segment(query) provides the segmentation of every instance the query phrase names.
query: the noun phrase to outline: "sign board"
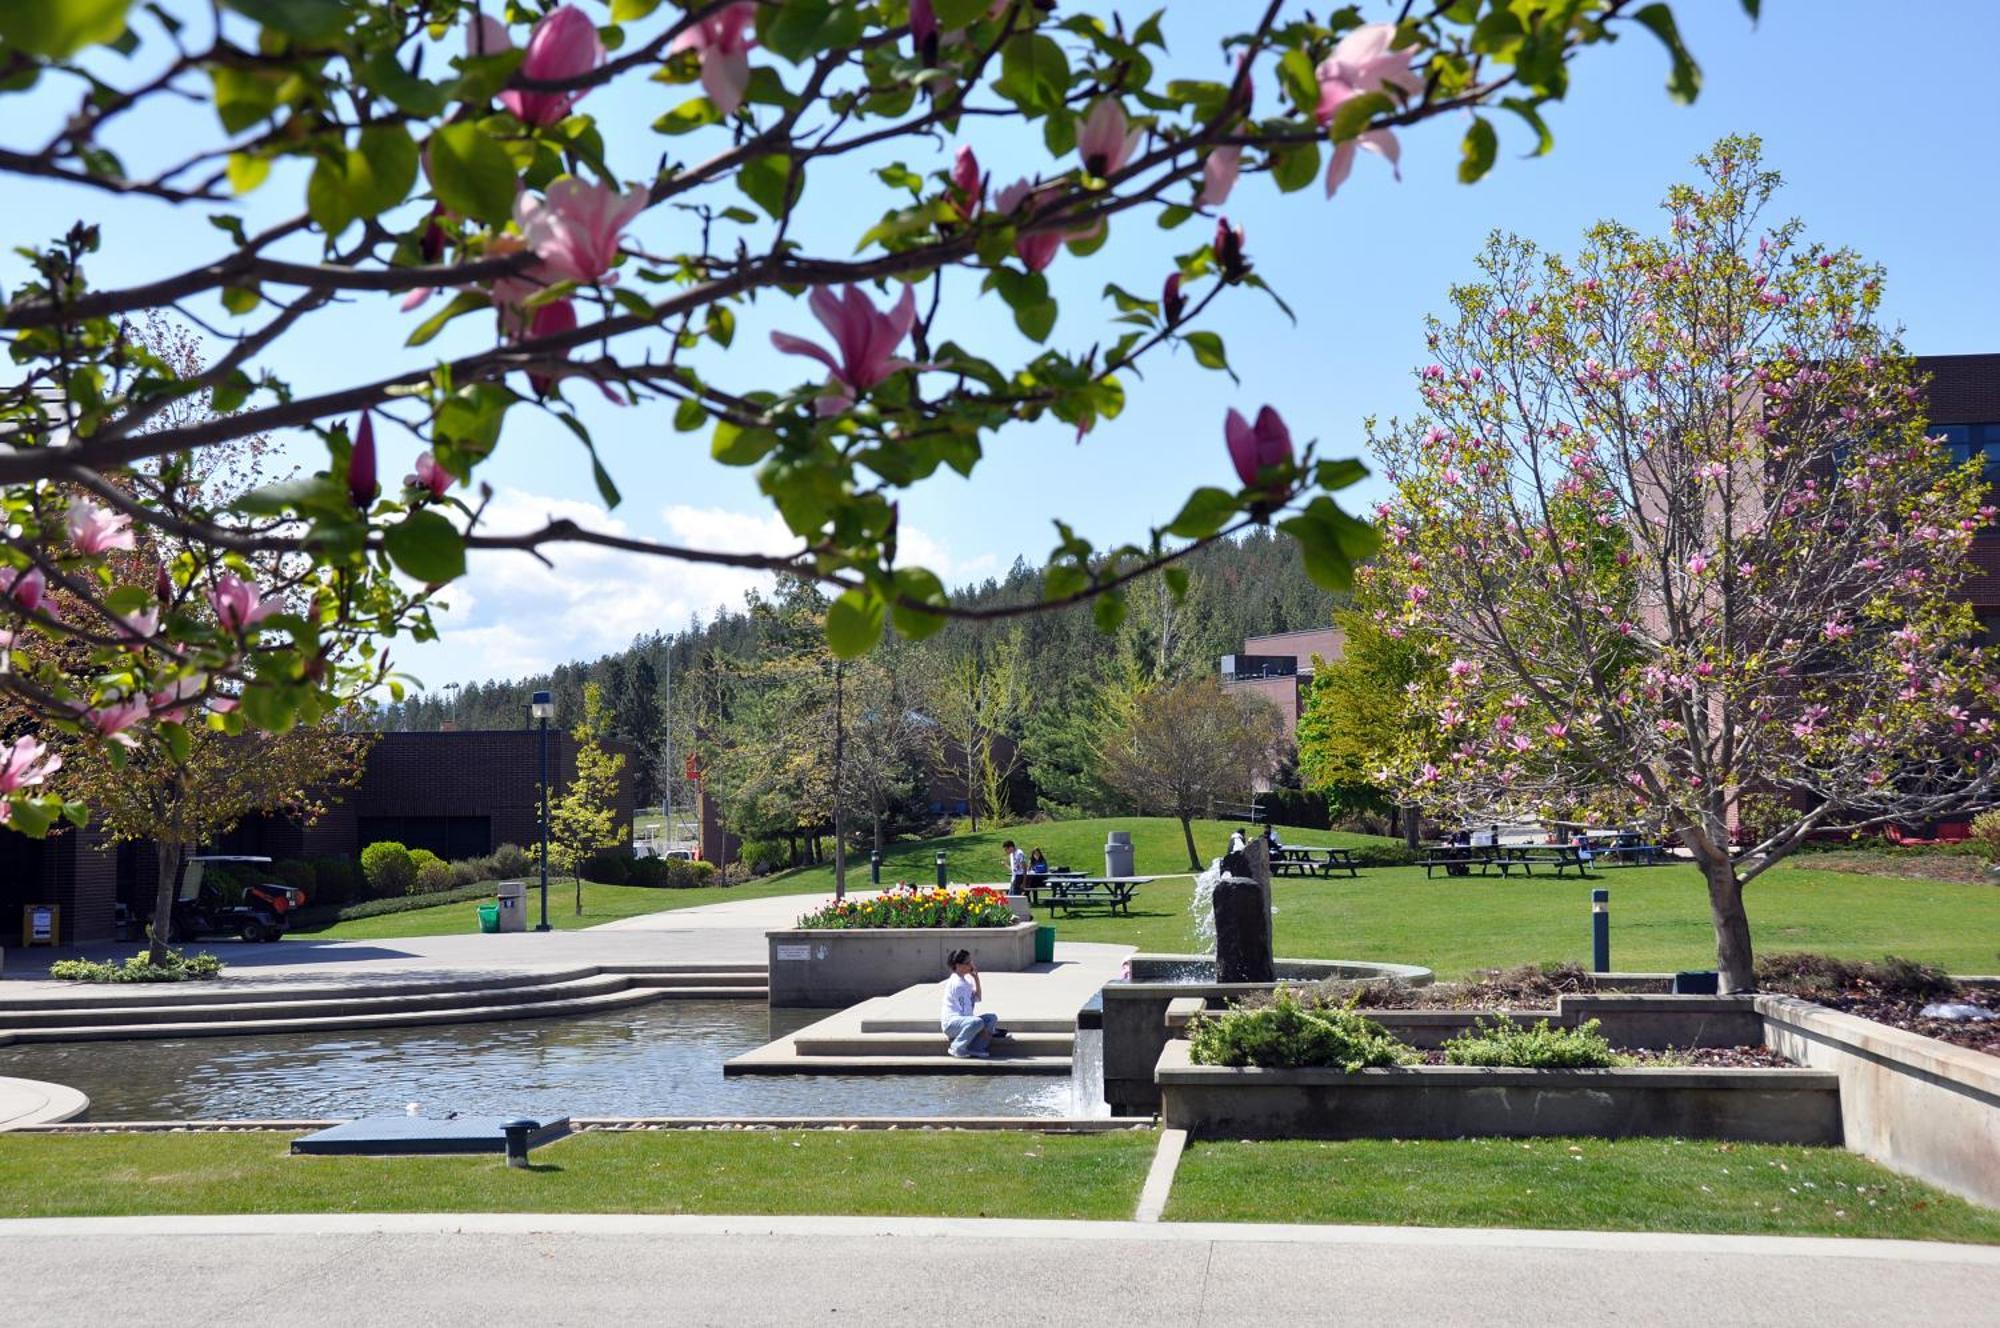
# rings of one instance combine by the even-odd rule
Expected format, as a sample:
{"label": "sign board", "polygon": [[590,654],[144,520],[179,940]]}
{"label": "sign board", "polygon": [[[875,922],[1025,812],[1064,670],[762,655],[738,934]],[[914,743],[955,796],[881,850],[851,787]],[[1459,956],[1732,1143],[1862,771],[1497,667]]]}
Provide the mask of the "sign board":
{"label": "sign board", "polygon": [[808,944],[780,944],[775,947],[775,958],[780,961],[809,961],[812,957],[812,947]]}
{"label": "sign board", "polygon": [[54,945],[58,943],[57,938],[59,906],[49,905],[30,905],[23,908],[23,945]]}

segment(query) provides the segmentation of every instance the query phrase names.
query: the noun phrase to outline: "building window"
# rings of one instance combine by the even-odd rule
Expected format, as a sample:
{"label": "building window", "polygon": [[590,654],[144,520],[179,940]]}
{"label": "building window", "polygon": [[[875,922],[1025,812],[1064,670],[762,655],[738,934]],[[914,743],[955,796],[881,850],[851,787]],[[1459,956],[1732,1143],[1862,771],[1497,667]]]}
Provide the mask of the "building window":
{"label": "building window", "polygon": [[1955,462],[1962,463],[1975,457],[1983,461],[1985,477],[1989,484],[2000,484],[2000,422],[1982,423],[1961,423],[1931,425],[1932,436],[1940,438]]}

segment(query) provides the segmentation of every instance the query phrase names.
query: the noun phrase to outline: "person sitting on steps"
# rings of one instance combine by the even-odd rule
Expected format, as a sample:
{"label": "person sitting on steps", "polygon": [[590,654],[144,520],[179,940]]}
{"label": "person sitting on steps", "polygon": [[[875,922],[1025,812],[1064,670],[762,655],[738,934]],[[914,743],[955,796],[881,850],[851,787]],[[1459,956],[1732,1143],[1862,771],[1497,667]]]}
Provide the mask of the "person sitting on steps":
{"label": "person sitting on steps", "polygon": [[949,1041],[948,1053],[957,1058],[989,1058],[991,1041],[1008,1037],[1006,1031],[999,1028],[997,1015],[991,1012],[975,1013],[974,1007],[984,997],[979,972],[969,949],[955,949],[948,956],[949,974],[942,984],[941,1029]]}

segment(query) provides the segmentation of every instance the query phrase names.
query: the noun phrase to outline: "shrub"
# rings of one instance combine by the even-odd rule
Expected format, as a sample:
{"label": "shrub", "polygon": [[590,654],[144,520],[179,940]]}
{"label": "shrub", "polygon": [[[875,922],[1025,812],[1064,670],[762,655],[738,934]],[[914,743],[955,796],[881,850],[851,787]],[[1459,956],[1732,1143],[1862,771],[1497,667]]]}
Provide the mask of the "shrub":
{"label": "shrub", "polygon": [[581,872],[585,879],[601,884],[622,885],[629,882],[634,857],[630,848],[607,848],[598,850],[584,861]]}
{"label": "shrub", "polygon": [[518,845],[503,843],[486,859],[490,865],[491,879],[514,879],[525,877],[529,872],[533,863],[532,855]]}
{"label": "shrub", "polygon": [[336,906],[357,901],[366,895],[367,885],[359,865],[352,859],[342,856],[325,856],[311,860],[315,884],[314,889],[308,892],[311,904]]}
{"label": "shrub", "polygon": [[451,865],[431,854],[428,860],[419,862],[412,888],[412,893],[425,896],[435,895],[452,889],[462,883],[455,880]]}
{"label": "shrub", "polygon": [[413,855],[403,844],[393,841],[379,841],[364,848],[361,854],[361,869],[372,892],[377,896],[406,895],[415,880],[416,866]]}
{"label": "shrub", "polygon": [[1481,1020],[1476,1029],[1444,1042],[1445,1061],[1451,1065],[1555,1069],[1601,1068],[1630,1063],[1631,1058],[1619,1055],[1599,1032],[1599,1021],[1593,1019],[1574,1029],[1553,1028],[1545,1018],[1528,1029],[1505,1019]]}
{"label": "shrub", "polygon": [[1981,813],[1970,822],[1970,843],[1975,846],[1991,861],[2000,862],[2000,807]]}
{"label": "shrub", "polygon": [[211,952],[200,952],[188,957],[177,951],[169,951],[167,962],[157,965],[147,962],[147,953],[143,951],[121,964],[115,962],[71,959],[57,961],[50,966],[50,976],[58,980],[98,983],[140,983],[173,982],[214,977],[222,971],[222,961]]}
{"label": "shrub", "polygon": [[472,886],[456,887],[436,895],[404,896],[364,901],[334,911],[331,917],[321,916],[315,919],[315,925],[328,925],[336,921],[346,921],[411,911],[453,903],[490,900],[494,894],[489,885],[483,883]]}
{"label": "shrub", "polygon": [[1415,865],[1423,859],[1421,850],[1413,850],[1402,844],[1366,844],[1350,850],[1354,861],[1359,867],[1394,867]]}
{"label": "shrub", "polygon": [[1330,826],[1328,801],[1324,793],[1299,789],[1272,789],[1254,795],[1254,804],[1259,810],[1259,820],[1265,824],[1285,825],[1317,830],[1327,830]]}
{"label": "shrub", "polygon": [[1018,920],[1004,893],[984,886],[951,890],[903,885],[868,900],[832,901],[798,919],[800,929],[947,928],[1012,926]]}
{"label": "shrub", "polygon": [[286,859],[274,862],[268,870],[270,877],[289,887],[303,892],[308,901],[314,900],[317,887],[316,872],[311,864],[302,860]]}
{"label": "shrub", "polygon": [[640,856],[631,862],[628,884],[641,887],[674,889],[707,887],[716,884],[716,873],[712,862]]}
{"label": "shrub", "polygon": [[453,887],[462,887],[481,883],[487,879],[485,860],[476,858],[449,863],[450,882]]}
{"label": "shrub", "polygon": [[787,868],[791,865],[791,850],[784,842],[772,839],[746,840],[740,849],[740,860],[751,875],[762,875]]}
{"label": "shrub", "polygon": [[1281,987],[1267,1005],[1231,1010],[1217,1017],[1203,1016],[1190,1023],[1190,1057],[1195,1064],[1236,1067],[1289,1068],[1323,1067],[1355,1072],[1366,1067],[1402,1065],[1416,1059],[1416,1054],[1375,1022],[1347,1007],[1311,1008],[1292,992]]}

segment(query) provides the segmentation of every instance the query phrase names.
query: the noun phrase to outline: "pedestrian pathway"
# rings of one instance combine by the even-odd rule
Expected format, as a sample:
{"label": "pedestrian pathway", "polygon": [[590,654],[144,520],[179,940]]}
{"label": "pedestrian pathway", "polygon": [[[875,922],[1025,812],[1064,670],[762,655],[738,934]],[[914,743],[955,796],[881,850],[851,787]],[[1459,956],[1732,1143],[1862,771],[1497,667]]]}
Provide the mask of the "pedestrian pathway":
{"label": "pedestrian pathway", "polygon": [[[583,1324],[650,1321],[669,1305],[676,1325],[815,1323],[862,1325],[917,1323],[1239,1325],[1354,1323],[1708,1325],[1812,1324],[1816,1326],[1985,1323],[2000,1300],[2000,1248],[1897,1241],[1550,1231],[951,1219],[508,1215],[258,1215],[245,1217],[45,1219],[0,1222],[8,1260],[9,1320],[43,1326],[285,1322],[289,1328],[352,1328],[373,1324]],[[105,1269],[173,1268],[143,1288]],[[244,1268],[283,1269],[282,1277],[242,1277]]]}

